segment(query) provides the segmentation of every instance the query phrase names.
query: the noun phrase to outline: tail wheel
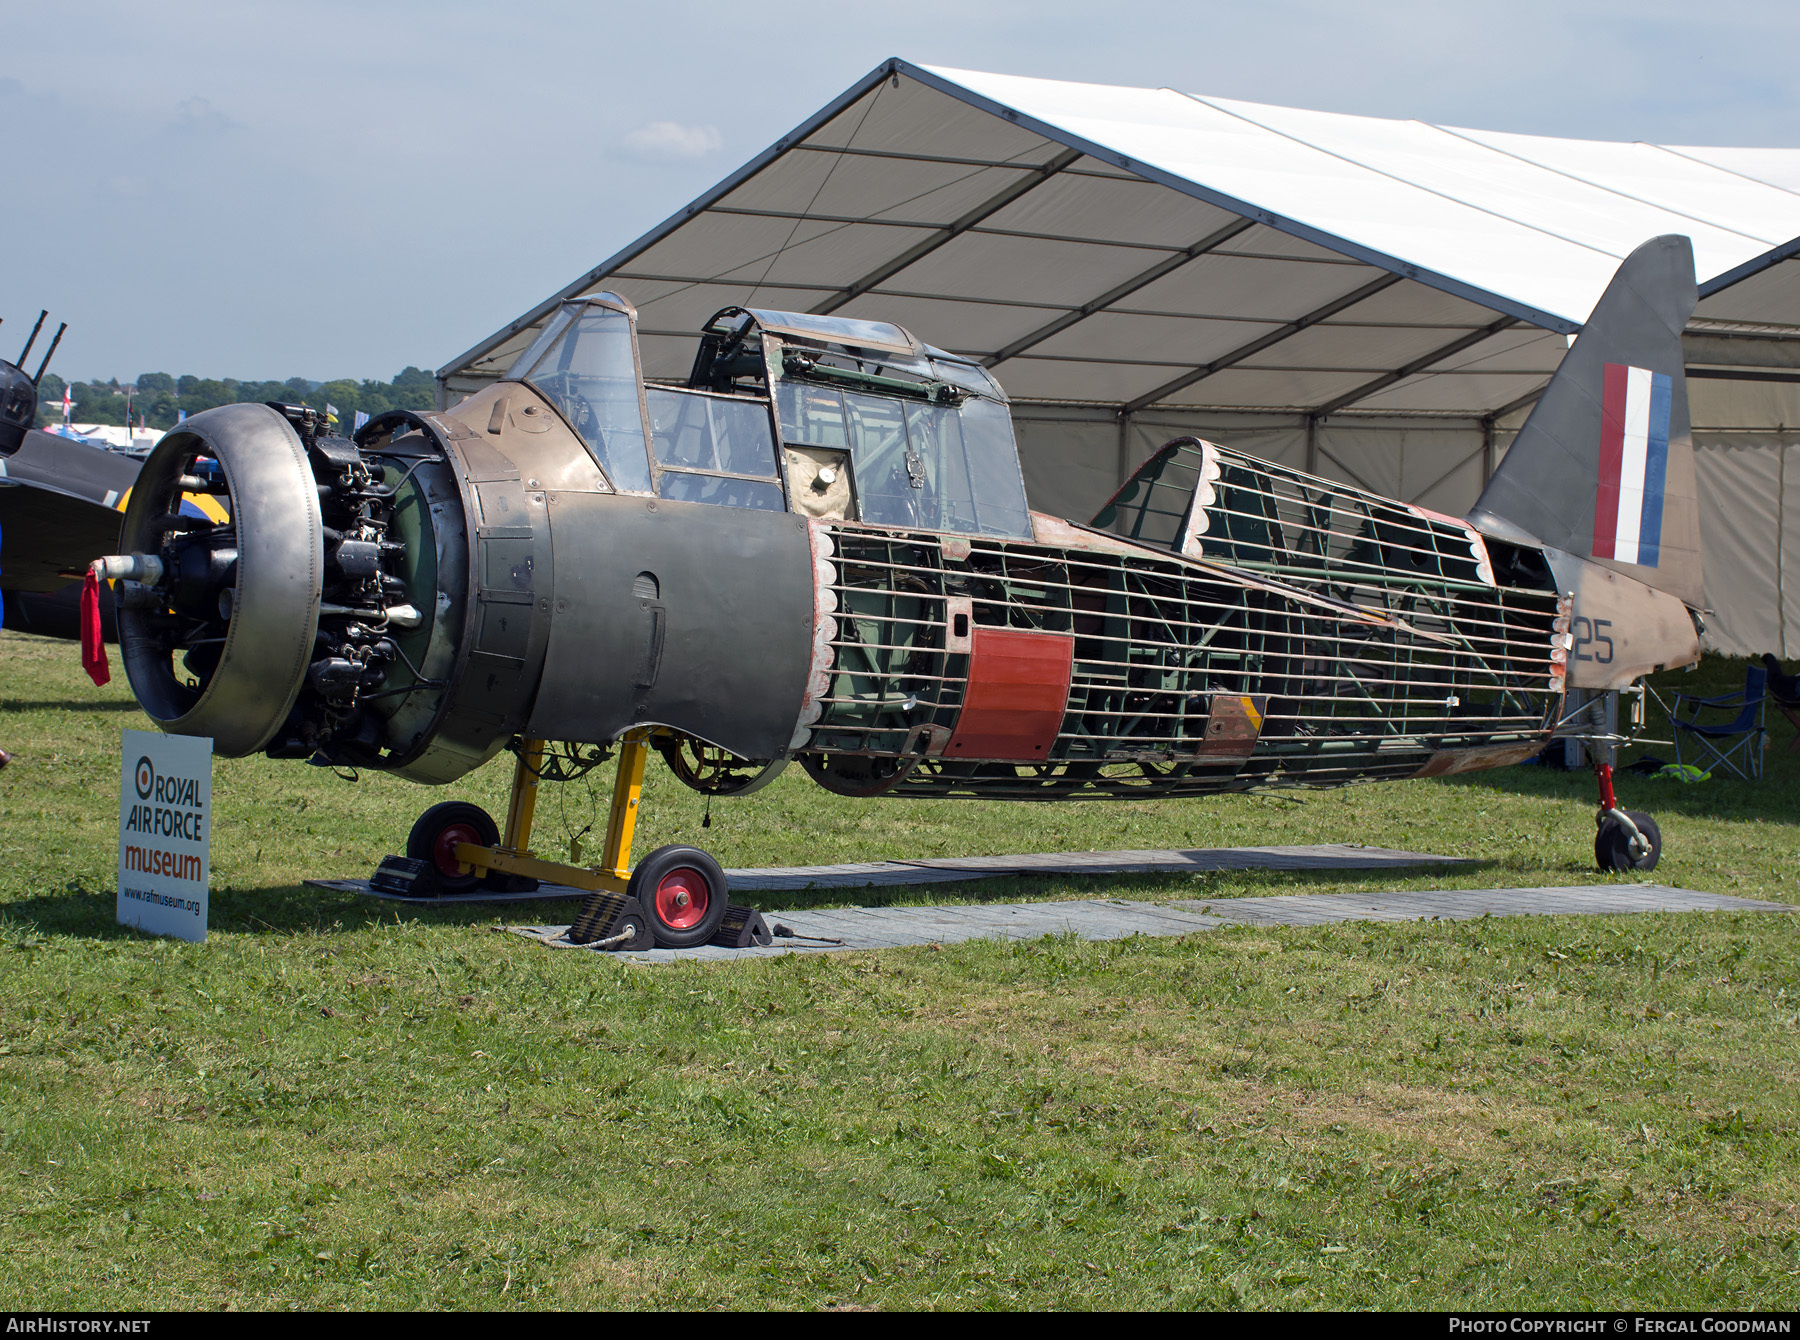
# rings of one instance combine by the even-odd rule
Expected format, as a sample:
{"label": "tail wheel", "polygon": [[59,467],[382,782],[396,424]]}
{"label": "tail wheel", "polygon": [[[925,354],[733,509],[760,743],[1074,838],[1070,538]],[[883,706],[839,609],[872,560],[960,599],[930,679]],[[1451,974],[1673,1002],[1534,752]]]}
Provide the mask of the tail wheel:
{"label": "tail wheel", "polygon": [[810,754],[799,756],[802,767],[816,784],[836,794],[852,798],[864,798],[879,795],[891,790],[905,780],[919,762],[918,756],[892,757],[845,754],[825,755]]}
{"label": "tail wheel", "polygon": [[406,853],[409,858],[430,862],[445,893],[458,894],[473,891],[482,881],[482,871],[458,861],[454,852],[459,844],[468,843],[480,846],[496,846],[499,841],[499,831],[494,819],[479,806],[465,802],[445,802],[430,808],[416,821],[408,837]]}
{"label": "tail wheel", "polygon": [[1647,844],[1647,849],[1634,853],[1631,848],[1631,836],[1618,820],[1609,816],[1602,819],[1595,839],[1595,854],[1599,869],[1606,871],[1627,871],[1648,872],[1655,869],[1660,857],[1661,842],[1659,827],[1647,813],[1626,811],[1626,813]]}
{"label": "tail wheel", "polygon": [[707,794],[721,796],[747,795],[763,788],[786,768],[786,760],[766,761],[748,760],[691,736],[658,738],[655,743],[665,762],[680,781],[691,789]]}
{"label": "tail wheel", "polygon": [[727,908],[727,882],[723,871],[713,858],[697,848],[682,846],[666,846],[653,851],[633,870],[626,895],[639,901],[658,945],[667,948],[690,948],[706,943],[716,934]]}

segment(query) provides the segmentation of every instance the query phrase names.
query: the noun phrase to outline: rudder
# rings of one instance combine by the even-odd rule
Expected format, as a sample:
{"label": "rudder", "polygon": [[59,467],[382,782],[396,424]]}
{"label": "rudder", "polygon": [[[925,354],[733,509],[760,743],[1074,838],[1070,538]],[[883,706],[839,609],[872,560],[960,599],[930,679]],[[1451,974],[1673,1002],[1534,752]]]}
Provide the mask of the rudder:
{"label": "rudder", "polygon": [[1472,525],[1502,535],[1521,530],[1539,542],[1609,567],[1698,608],[1702,605],[1702,571],[1693,451],[1681,337],[1697,299],[1691,243],[1685,236],[1667,235],[1643,243],[1625,259],[1468,517]]}

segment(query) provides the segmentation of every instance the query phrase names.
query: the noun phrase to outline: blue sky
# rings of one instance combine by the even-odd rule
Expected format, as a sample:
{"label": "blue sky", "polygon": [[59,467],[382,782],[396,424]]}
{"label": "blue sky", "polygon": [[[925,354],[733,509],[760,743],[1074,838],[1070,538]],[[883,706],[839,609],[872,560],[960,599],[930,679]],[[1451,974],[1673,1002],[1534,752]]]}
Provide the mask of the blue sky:
{"label": "blue sky", "polygon": [[666,217],[887,58],[1054,78],[1153,86],[1337,111],[1554,135],[1676,143],[1800,146],[1800,6],[1765,3],[1320,3],[1315,0],[1166,4],[916,0],[909,5],[438,3],[115,3],[93,0],[26,6],[15,0],[0,11],[0,130],[8,147],[10,199],[0,219],[0,349],[11,355],[41,306],[72,326],[54,367],[69,379],[162,372],[241,377],[377,377],[444,362]]}

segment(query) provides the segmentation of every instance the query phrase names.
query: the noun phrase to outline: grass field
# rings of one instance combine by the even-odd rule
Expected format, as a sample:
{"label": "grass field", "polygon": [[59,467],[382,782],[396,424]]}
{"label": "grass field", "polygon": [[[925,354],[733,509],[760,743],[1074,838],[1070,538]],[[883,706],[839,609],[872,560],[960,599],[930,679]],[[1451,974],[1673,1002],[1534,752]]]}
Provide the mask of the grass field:
{"label": "grass field", "polygon": [[[443,793],[256,758],[216,763],[211,937],[201,946],[145,938],[113,922],[120,730],[147,726],[123,685],[89,686],[71,645],[0,633],[0,845],[0,1308],[828,1306],[973,1307],[1792,1308],[1800,1304],[1800,962],[1790,917],[1727,914],[1222,930],[1188,939],[990,943],[721,965],[636,966],[499,935],[491,908],[417,913],[303,886],[304,877],[364,875],[429,802],[466,797],[503,810],[507,758]],[[1277,799],[1059,805],[839,800],[795,776],[711,812],[653,762],[638,850],[688,840],[734,866],[967,853],[1352,841],[1472,856],[1474,868],[1405,879],[1262,873],[1021,881],[769,897],[768,904],[1090,897],[1224,899],[1249,893],[1592,883],[1593,779],[1536,768]],[[1657,815],[1667,842],[1659,882],[1800,904],[1800,759],[1776,716],[1765,783],[1621,780],[1621,800]],[[596,816],[603,779],[541,801],[538,846],[551,853]],[[1741,684],[1742,663],[1721,662],[1679,686]],[[568,920],[568,903],[507,907],[511,921]]]}

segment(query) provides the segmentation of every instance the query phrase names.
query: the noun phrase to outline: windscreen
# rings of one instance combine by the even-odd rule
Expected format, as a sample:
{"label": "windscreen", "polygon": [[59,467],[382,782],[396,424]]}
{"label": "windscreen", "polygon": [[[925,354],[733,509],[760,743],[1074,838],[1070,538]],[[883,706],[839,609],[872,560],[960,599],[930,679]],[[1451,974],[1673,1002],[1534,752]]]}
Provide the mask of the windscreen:
{"label": "windscreen", "polygon": [[630,318],[623,313],[590,304],[554,338],[524,379],[550,400],[572,426],[618,490],[647,493],[652,491]]}

